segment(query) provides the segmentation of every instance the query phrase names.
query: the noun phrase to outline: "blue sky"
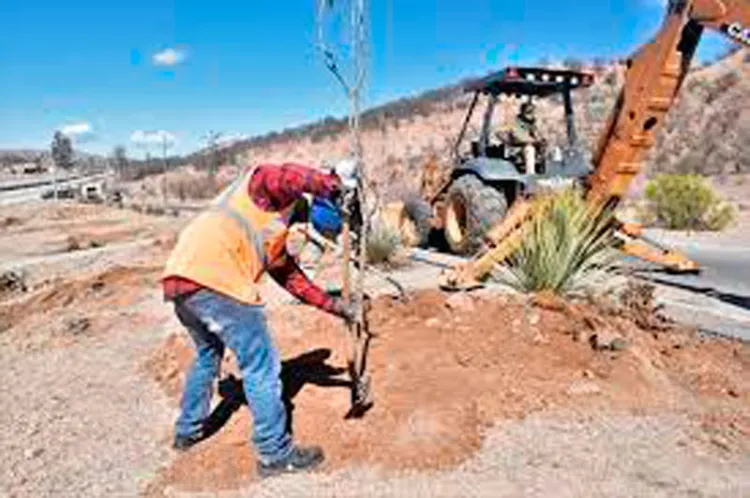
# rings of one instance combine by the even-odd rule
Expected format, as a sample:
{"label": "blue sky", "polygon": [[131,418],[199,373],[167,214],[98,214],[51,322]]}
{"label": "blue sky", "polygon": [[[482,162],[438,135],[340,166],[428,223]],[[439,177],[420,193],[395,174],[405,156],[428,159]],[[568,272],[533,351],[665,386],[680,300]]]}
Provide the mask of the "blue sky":
{"label": "blue sky", "polygon": [[[315,0],[181,1],[131,0],[127,2],[22,0],[0,1],[0,148],[46,148],[55,129],[66,126],[78,134],[82,150],[108,153],[115,144],[124,144],[133,155],[143,155],[131,140],[134,131],[161,130],[175,140],[174,151],[182,153],[197,148],[208,129],[230,134],[251,135],[304,123],[330,114],[339,115],[346,111],[346,101],[315,51]],[[649,38],[662,20],[662,0],[525,0],[372,0],[372,58],[367,100],[368,106],[449,83],[511,63],[532,63],[544,56],[554,60],[571,55],[582,58],[623,56]],[[710,59],[725,48],[718,36],[705,39],[698,57]]]}

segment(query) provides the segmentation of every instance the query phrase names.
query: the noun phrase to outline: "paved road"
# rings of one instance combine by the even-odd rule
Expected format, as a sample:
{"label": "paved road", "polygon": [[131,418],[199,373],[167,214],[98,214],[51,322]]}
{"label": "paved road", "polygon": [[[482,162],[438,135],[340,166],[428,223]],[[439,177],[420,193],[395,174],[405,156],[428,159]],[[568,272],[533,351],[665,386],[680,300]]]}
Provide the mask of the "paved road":
{"label": "paved road", "polygon": [[[15,204],[40,200],[43,193],[51,188],[53,181],[48,179],[41,182],[37,181],[24,187],[18,182],[5,182],[0,185],[0,206],[5,206]],[[100,174],[86,177],[63,180],[58,181],[58,185],[61,187],[69,185],[76,185],[84,182],[100,180],[106,177]]]}
{"label": "paved road", "polygon": [[[33,177],[29,177],[21,179],[7,179],[0,180],[0,192],[5,191],[36,187],[51,184],[54,180],[54,175],[40,175]],[[81,174],[74,174],[70,175],[60,175],[57,181],[62,182],[82,177]]]}
{"label": "paved road", "polygon": [[697,275],[672,275],[656,269],[643,269],[638,275],[659,284],[659,295],[673,316],[682,321],[693,323],[704,331],[735,336],[750,341],[750,240],[731,238],[714,234],[697,234],[690,236],[651,230],[649,234],[655,239],[682,250],[701,265],[702,271]]}

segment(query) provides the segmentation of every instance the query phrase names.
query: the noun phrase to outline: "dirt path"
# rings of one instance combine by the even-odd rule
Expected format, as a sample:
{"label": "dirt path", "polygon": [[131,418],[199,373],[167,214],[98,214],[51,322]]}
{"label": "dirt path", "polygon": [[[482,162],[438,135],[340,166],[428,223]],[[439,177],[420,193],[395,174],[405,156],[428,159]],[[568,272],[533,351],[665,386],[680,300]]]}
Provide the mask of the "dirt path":
{"label": "dirt path", "polygon": [[604,417],[583,416],[572,420],[569,414],[558,416],[534,416],[522,421],[508,421],[489,430],[481,450],[475,457],[456,469],[438,472],[419,472],[385,473],[376,469],[355,468],[324,475],[285,477],[261,483],[223,496],[272,497],[351,496],[438,497],[643,497],[745,497],[750,493],[750,455],[727,455],[722,449],[700,439],[694,423],[683,417],[636,417],[632,416]]}
{"label": "dirt path", "polygon": [[0,476],[0,495],[3,491],[12,496],[69,496],[136,495],[144,483],[153,477],[156,468],[166,457],[165,428],[170,422],[172,411],[155,385],[145,381],[136,366],[163,338],[163,328],[159,323],[168,317],[159,311],[150,318],[151,326],[143,327],[143,309],[151,307],[147,300],[122,311],[120,324],[103,335],[77,338],[73,345],[21,351],[13,343],[3,345],[0,351],[0,396],[3,407],[0,411],[0,425],[4,428],[0,443],[0,452],[4,459]]}

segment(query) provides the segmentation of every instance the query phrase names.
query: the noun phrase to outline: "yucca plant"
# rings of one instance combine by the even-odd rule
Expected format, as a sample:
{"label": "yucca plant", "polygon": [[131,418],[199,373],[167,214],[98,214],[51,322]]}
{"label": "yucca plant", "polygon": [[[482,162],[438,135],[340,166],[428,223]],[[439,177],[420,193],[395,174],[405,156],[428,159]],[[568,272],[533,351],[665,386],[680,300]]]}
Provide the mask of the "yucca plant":
{"label": "yucca plant", "polygon": [[610,226],[612,218],[610,213],[594,209],[586,203],[579,189],[568,189],[557,193],[541,196],[534,201],[537,215],[532,217],[525,229],[522,243],[503,268],[501,280],[522,292],[533,293],[545,291],[560,295],[564,295],[582,291],[600,281],[611,267],[615,254]]}

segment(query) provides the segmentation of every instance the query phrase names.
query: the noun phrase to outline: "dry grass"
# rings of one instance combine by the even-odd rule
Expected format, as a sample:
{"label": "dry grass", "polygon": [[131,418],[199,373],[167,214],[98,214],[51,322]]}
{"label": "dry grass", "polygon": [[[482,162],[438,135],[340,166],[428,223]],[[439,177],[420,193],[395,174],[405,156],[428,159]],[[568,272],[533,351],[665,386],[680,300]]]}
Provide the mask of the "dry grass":
{"label": "dry grass", "polygon": [[187,174],[170,176],[166,182],[167,195],[171,198],[176,198],[181,201],[192,200],[201,200],[210,199],[216,196],[224,186],[222,182],[216,178],[204,173]]}
{"label": "dry grass", "polygon": [[398,253],[402,246],[399,230],[378,217],[371,226],[368,234],[366,251],[368,263],[377,264],[391,264],[396,261]]}

